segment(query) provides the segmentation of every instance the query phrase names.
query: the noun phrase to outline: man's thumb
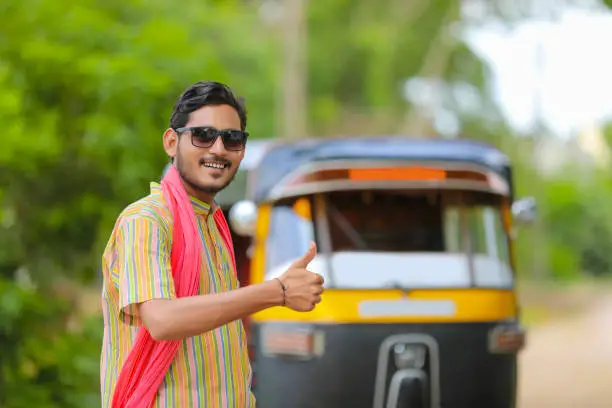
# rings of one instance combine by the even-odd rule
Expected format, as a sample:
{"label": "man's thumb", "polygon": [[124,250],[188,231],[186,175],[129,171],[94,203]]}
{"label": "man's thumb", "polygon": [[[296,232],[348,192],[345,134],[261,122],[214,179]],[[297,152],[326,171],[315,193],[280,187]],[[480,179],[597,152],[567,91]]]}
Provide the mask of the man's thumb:
{"label": "man's thumb", "polygon": [[317,253],[315,243],[311,241],[310,247],[308,251],[302,257],[298,259],[293,262],[292,267],[299,268],[306,268],[310,262],[314,259]]}

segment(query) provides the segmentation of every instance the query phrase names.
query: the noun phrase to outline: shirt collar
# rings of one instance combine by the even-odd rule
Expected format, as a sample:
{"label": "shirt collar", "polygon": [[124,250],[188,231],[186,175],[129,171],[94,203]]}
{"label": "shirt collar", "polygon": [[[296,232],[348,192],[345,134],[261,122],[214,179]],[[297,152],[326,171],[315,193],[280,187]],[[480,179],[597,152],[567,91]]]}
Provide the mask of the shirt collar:
{"label": "shirt collar", "polygon": [[[211,212],[211,205],[200,200],[192,196],[189,196],[192,205],[196,213],[201,215],[208,216]],[[156,182],[150,182],[150,188],[151,194],[163,195],[163,191],[161,185]],[[216,208],[214,202],[212,208]]]}

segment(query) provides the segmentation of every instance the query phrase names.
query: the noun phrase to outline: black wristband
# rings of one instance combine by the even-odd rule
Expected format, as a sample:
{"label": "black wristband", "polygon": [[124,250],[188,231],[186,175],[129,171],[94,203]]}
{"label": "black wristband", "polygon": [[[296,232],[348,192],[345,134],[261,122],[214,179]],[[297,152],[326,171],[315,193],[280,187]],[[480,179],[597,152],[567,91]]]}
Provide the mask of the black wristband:
{"label": "black wristband", "polygon": [[283,299],[282,306],[285,306],[286,304],[286,300],[285,296],[286,288],[279,278],[273,278],[276,279],[278,281],[282,289],[283,295]]}

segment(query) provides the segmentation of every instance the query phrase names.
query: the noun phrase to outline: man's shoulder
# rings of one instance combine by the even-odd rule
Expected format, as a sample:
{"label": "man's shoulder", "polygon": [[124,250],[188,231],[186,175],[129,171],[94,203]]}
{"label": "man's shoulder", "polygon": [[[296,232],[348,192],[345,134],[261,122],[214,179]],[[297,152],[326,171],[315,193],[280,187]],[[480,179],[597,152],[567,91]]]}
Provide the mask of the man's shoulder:
{"label": "man's shoulder", "polygon": [[149,194],[126,206],[120,214],[117,221],[118,227],[127,222],[137,220],[144,220],[151,221],[165,229],[170,229],[172,222],[172,216],[169,208],[161,192],[161,189],[156,188],[156,184],[152,183],[152,190]]}

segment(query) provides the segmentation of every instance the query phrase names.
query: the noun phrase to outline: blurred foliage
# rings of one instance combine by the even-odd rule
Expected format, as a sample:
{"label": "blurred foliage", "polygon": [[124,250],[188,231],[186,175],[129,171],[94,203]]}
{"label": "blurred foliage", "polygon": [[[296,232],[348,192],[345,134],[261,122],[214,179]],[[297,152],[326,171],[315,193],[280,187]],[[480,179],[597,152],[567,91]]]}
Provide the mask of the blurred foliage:
{"label": "blurred foliage", "polygon": [[[0,364],[0,408],[99,406],[99,355],[102,324],[97,317],[91,326],[67,328],[75,307],[63,302],[75,295],[54,293],[55,282],[63,275],[85,284],[95,280],[105,239],[124,204],[148,191],[148,181],[159,178],[166,159],[160,141],[177,95],[188,85],[203,78],[227,81],[247,96],[251,114],[250,131],[256,135],[271,133],[275,100],[276,56],[274,37],[260,31],[256,7],[240,1],[209,2],[183,1],[179,7],[168,1],[106,0],[48,2],[25,0],[0,2],[0,121],[3,125],[3,146],[0,152],[0,310],[0,343],[3,357]],[[36,283],[26,291],[17,286],[16,270]]]}
{"label": "blurred foliage", "polygon": [[[246,99],[250,114],[248,127],[254,138],[275,136],[281,79],[282,1],[231,0],[215,1],[184,0],[180,4],[159,0],[65,0],[58,2],[25,0],[0,2],[0,122],[3,126],[3,145],[0,151],[0,278],[0,408],[98,406],[98,372],[101,325],[99,317],[75,323],[75,294],[60,290],[58,284],[66,279],[84,285],[96,283],[100,255],[117,214],[126,204],[147,193],[149,180],[158,179],[166,160],[160,139],[177,96],[185,87],[200,79],[214,79],[232,84]],[[549,180],[541,180],[525,152],[533,149],[528,139],[517,140],[489,100],[486,81],[487,67],[451,33],[460,17],[454,1],[336,0],[308,3],[308,76],[309,124],[312,134],[323,136],[341,133],[389,133],[401,131],[406,114],[413,108],[404,100],[404,81],[415,76],[444,79],[449,85],[470,86],[478,102],[468,110],[460,97],[449,95],[444,107],[456,112],[464,135],[491,143],[509,152],[515,163],[516,184],[520,195],[534,195],[540,200],[546,239],[521,230],[518,251],[520,273],[532,273],[534,251],[545,253],[553,276],[576,277],[584,272],[598,275],[610,273],[612,219],[605,207],[612,197],[606,169],[579,172],[569,169]],[[432,55],[434,39],[446,33],[442,55]],[[431,70],[433,57],[442,62]]]}
{"label": "blurred foliage", "polygon": [[[5,191],[4,209],[13,215],[14,221],[10,227],[12,253],[23,261],[45,265],[28,265],[33,273],[43,269],[46,276],[52,275],[50,269],[69,272],[81,278],[90,278],[93,263],[100,253],[92,253],[92,239],[102,238],[101,229],[108,230],[117,211],[126,201],[147,190],[146,180],[159,177],[165,158],[160,141],[175,99],[186,86],[204,77],[230,82],[248,96],[253,118],[249,126],[254,134],[269,132],[270,126],[269,112],[273,109],[274,97],[267,86],[254,87],[243,73],[247,67],[250,76],[267,85],[274,81],[274,64],[264,65],[273,49],[271,42],[258,34],[249,8],[234,1],[217,5],[188,1],[175,8],[167,2],[115,1],[64,1],[61,5],[30,0],[4,3],[0,8],[2,19],[0,50],[0,121],[5,124],[0,166]],[[250,46],[243,38],[258,44],[257,54]]]}
{"label": "blurred foliage", "polygon": [[546,184],[546,193],[548,200],[548,210],[545,214],[547,218],[548,232],[550,245],[556,250],[557,256],[552,257],[553,261],[557,261],[553,268],[555,274],[564,277],[576,276],[578,271],[591,275],[598,276],[607,275],[612,272],[612,217],[609,210],[609,204],[612,199],[612,190],[609,169],[603,169],[585,174],[578,169],[570,168]]}
{"label": "blurred foliage", "polygon": [[71,329],[71,325],[67,318],[72,307],[69,302],[59,300],[52,294],[33,288],[12,284],[6,280],[0,280],[0,343],[2,347],[2,363],[0,367],[0,407],[23,408],[37,407],[41,408],[99,406],[99,360],[100,322],[98,318],[86,320],[84,326],[77,330]]}

